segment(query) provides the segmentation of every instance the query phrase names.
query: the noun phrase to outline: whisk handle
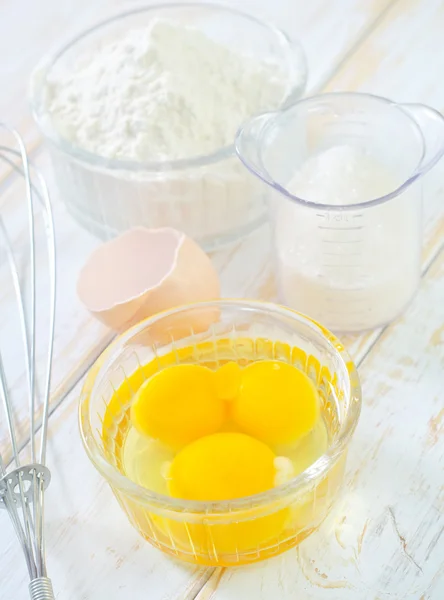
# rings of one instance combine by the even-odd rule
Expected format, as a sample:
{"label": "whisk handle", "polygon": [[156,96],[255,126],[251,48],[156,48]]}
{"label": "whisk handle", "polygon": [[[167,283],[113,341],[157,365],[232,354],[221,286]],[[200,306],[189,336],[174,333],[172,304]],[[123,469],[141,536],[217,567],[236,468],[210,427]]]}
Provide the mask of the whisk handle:
{"label": "whisk handle", "polygon": [[50,578],[42,577],[32,580],[29,585],[30,596],[31,600],[55,600],[52,584]]}

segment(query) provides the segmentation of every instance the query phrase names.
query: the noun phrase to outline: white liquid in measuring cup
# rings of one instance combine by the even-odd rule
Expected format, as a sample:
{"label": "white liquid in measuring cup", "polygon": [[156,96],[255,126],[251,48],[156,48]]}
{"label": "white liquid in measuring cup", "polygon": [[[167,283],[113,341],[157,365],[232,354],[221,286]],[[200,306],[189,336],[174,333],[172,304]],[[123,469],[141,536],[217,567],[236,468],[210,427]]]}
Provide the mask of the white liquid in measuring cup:
{"label": "white liquid in measuring cup", "polygon": [[387,167],[361,150],[348,146],[336,146],[308,159],[293,177],[286,188],[293,194],[308,201],[330,205],[329,209],[308,207],[280,198],[275,205],[275,241],[277,252],[280,295],[286,304],[311,316],[335,331],[361,331],[385,324],[397,316],[409,301],[417,286],[420,271],[418,246],[421,242],[420,195],[410,188],[393,199],[375,206],[349,209],[346,207],[380,197],[397,189],[401,182]]}

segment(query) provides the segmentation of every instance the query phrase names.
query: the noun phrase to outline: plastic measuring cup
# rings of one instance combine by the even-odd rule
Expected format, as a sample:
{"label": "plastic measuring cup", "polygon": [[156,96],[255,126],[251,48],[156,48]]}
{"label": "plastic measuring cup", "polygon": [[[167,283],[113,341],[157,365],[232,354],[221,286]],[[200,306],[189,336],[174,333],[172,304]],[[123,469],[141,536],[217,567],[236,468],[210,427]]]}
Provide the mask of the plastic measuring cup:
{"label": "plastic measuring cup", "polygon": [[[305,99],[282,111],[255,116],[243,126],[236,137],[236,151],[244,165],[267,185],[280,301],[313,317],[335,331],[361,331],[386,324],[398,315],[410,301],[419,282],[422,234],[422,176],[438,162],[444,152],[444,119],[436,110],[420,104],[397,104],[381,97],[357,93],[332,93]],[[330,161],[325,171],[306,171],[307,159],[324,161],[328,151],[336,153],[336,163]],[[361,163],[339,164],[341,153],[345,156],[359,156]],[[294,177],[307,195],[294,194]],[[320,177],[324,179],[323,193],[319,194]],[[310,186],[316,185],[317,196],[310,194]],[[330,183],[336,181],[336,189],[332,191]]]}

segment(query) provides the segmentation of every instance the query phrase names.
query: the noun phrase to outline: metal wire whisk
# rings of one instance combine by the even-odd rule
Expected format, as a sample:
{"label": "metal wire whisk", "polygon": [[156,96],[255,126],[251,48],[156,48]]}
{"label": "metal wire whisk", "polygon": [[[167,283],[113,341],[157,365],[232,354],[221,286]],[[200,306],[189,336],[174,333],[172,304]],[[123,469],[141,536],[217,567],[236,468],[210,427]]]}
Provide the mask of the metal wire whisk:
{"label": "metal wire whisk", "polygon": [[[0,447],[0,508],[7,511],[23,550],[30,577],[29,589],[31,600],[54,600],[53,588],[46,570],[44,528],[44,492],[50,481],[50,472],[45,464],[53,347],[55,314],[55,245],[52,209],[46,184],[42,174],[29,162],[23,140],[17,132],[0,122],[0,128],[9,132],[15,140],[16,148],[0,145],[0,159],[8,164],[24,178],[29,234],[29,280],[30,310],[26,310],[25,287],[19,271],[12,244],[0,212],[0,245],[7,259],[18,307],[25,360],[27,385],[29,397],[29,434],[30,462],[23,463],[21,457],[23,440],[19,440],[10,391],[2,357],[0,350],[0,402],[3,406],[10,440],[11,455]],[[36,383],[36,261],[35,216],[38,210],[42,211],[46,241],[49,277],[48,300],[44,302],[49,309],[49,329],[43,385],[38,391]]]}

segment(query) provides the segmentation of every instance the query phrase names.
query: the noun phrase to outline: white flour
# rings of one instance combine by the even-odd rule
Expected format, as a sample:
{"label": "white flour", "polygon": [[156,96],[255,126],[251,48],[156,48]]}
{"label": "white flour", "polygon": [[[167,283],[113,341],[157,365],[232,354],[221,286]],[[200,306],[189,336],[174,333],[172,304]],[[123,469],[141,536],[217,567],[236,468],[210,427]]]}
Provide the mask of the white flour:
{"label": "white flour", "polygon": [[264,109],[277,107],[285,93],[283,74],[276,67],[239,54],[212,40],[199,31],[159,19],[149,28],[128,31],[125,35],[81,55],[70,70],[53,75],[48,83],[47,107],[57,129],[64,137],[82,148],[105,157],[141,160],[178,159],[204,155],[231,144],[238,128],[245,119]]}
{"label": "white flour", "polygon": [[[245,119],[260,111],[278,108],[289,90],[303,89],[305,81],[304,65],[289,55],[287,47],[275,52],[277,63],[265,63],[244,55],[207,37],[201,32],[172,21],[157,20],[149,27],[111,34],[98,45],[82,46],[78,53],[56,62],[46,78],[45,95],[46,119],[61,136],[77,146],[102,157],[155,162],[156,168],[136,168],[114,169],[97,167],[87,161],[75,160],[66,152],[51,147],[52,160],[60,193],[72,215],[88,230],[106,239],[135,226],[159,227],[171,226],[183,231],[209,249],[236,238],[263,222],[266,213],[262,188],[247,172],[233,152],[201,166],[170,168],[169,160],[202,157],[233,144],[236,131]],[[229,40],[232,33],[223,23],[217,25],[216,34]]]}
{"label": "white flour", "polygon": [[[349,146],[337,146],[308,159],[293,177],[287,187],[294,195],[307,200],[332,206],[330,210],[307,208],[283,199],[276,204],[276,238],[280,292],[285,302],[292,307],[308,314],[335,331],[359,331],[382,325],[394,318],[408,303],[418,284],[421,236],[420,207],[421,198],[412,188],[388,202],[366,209],[346,209],[350,205],[377,198],[396,189],[401,182],[380,163],[361,151]],[[346,208],[340,211],[333,209],[339,206]]]}

